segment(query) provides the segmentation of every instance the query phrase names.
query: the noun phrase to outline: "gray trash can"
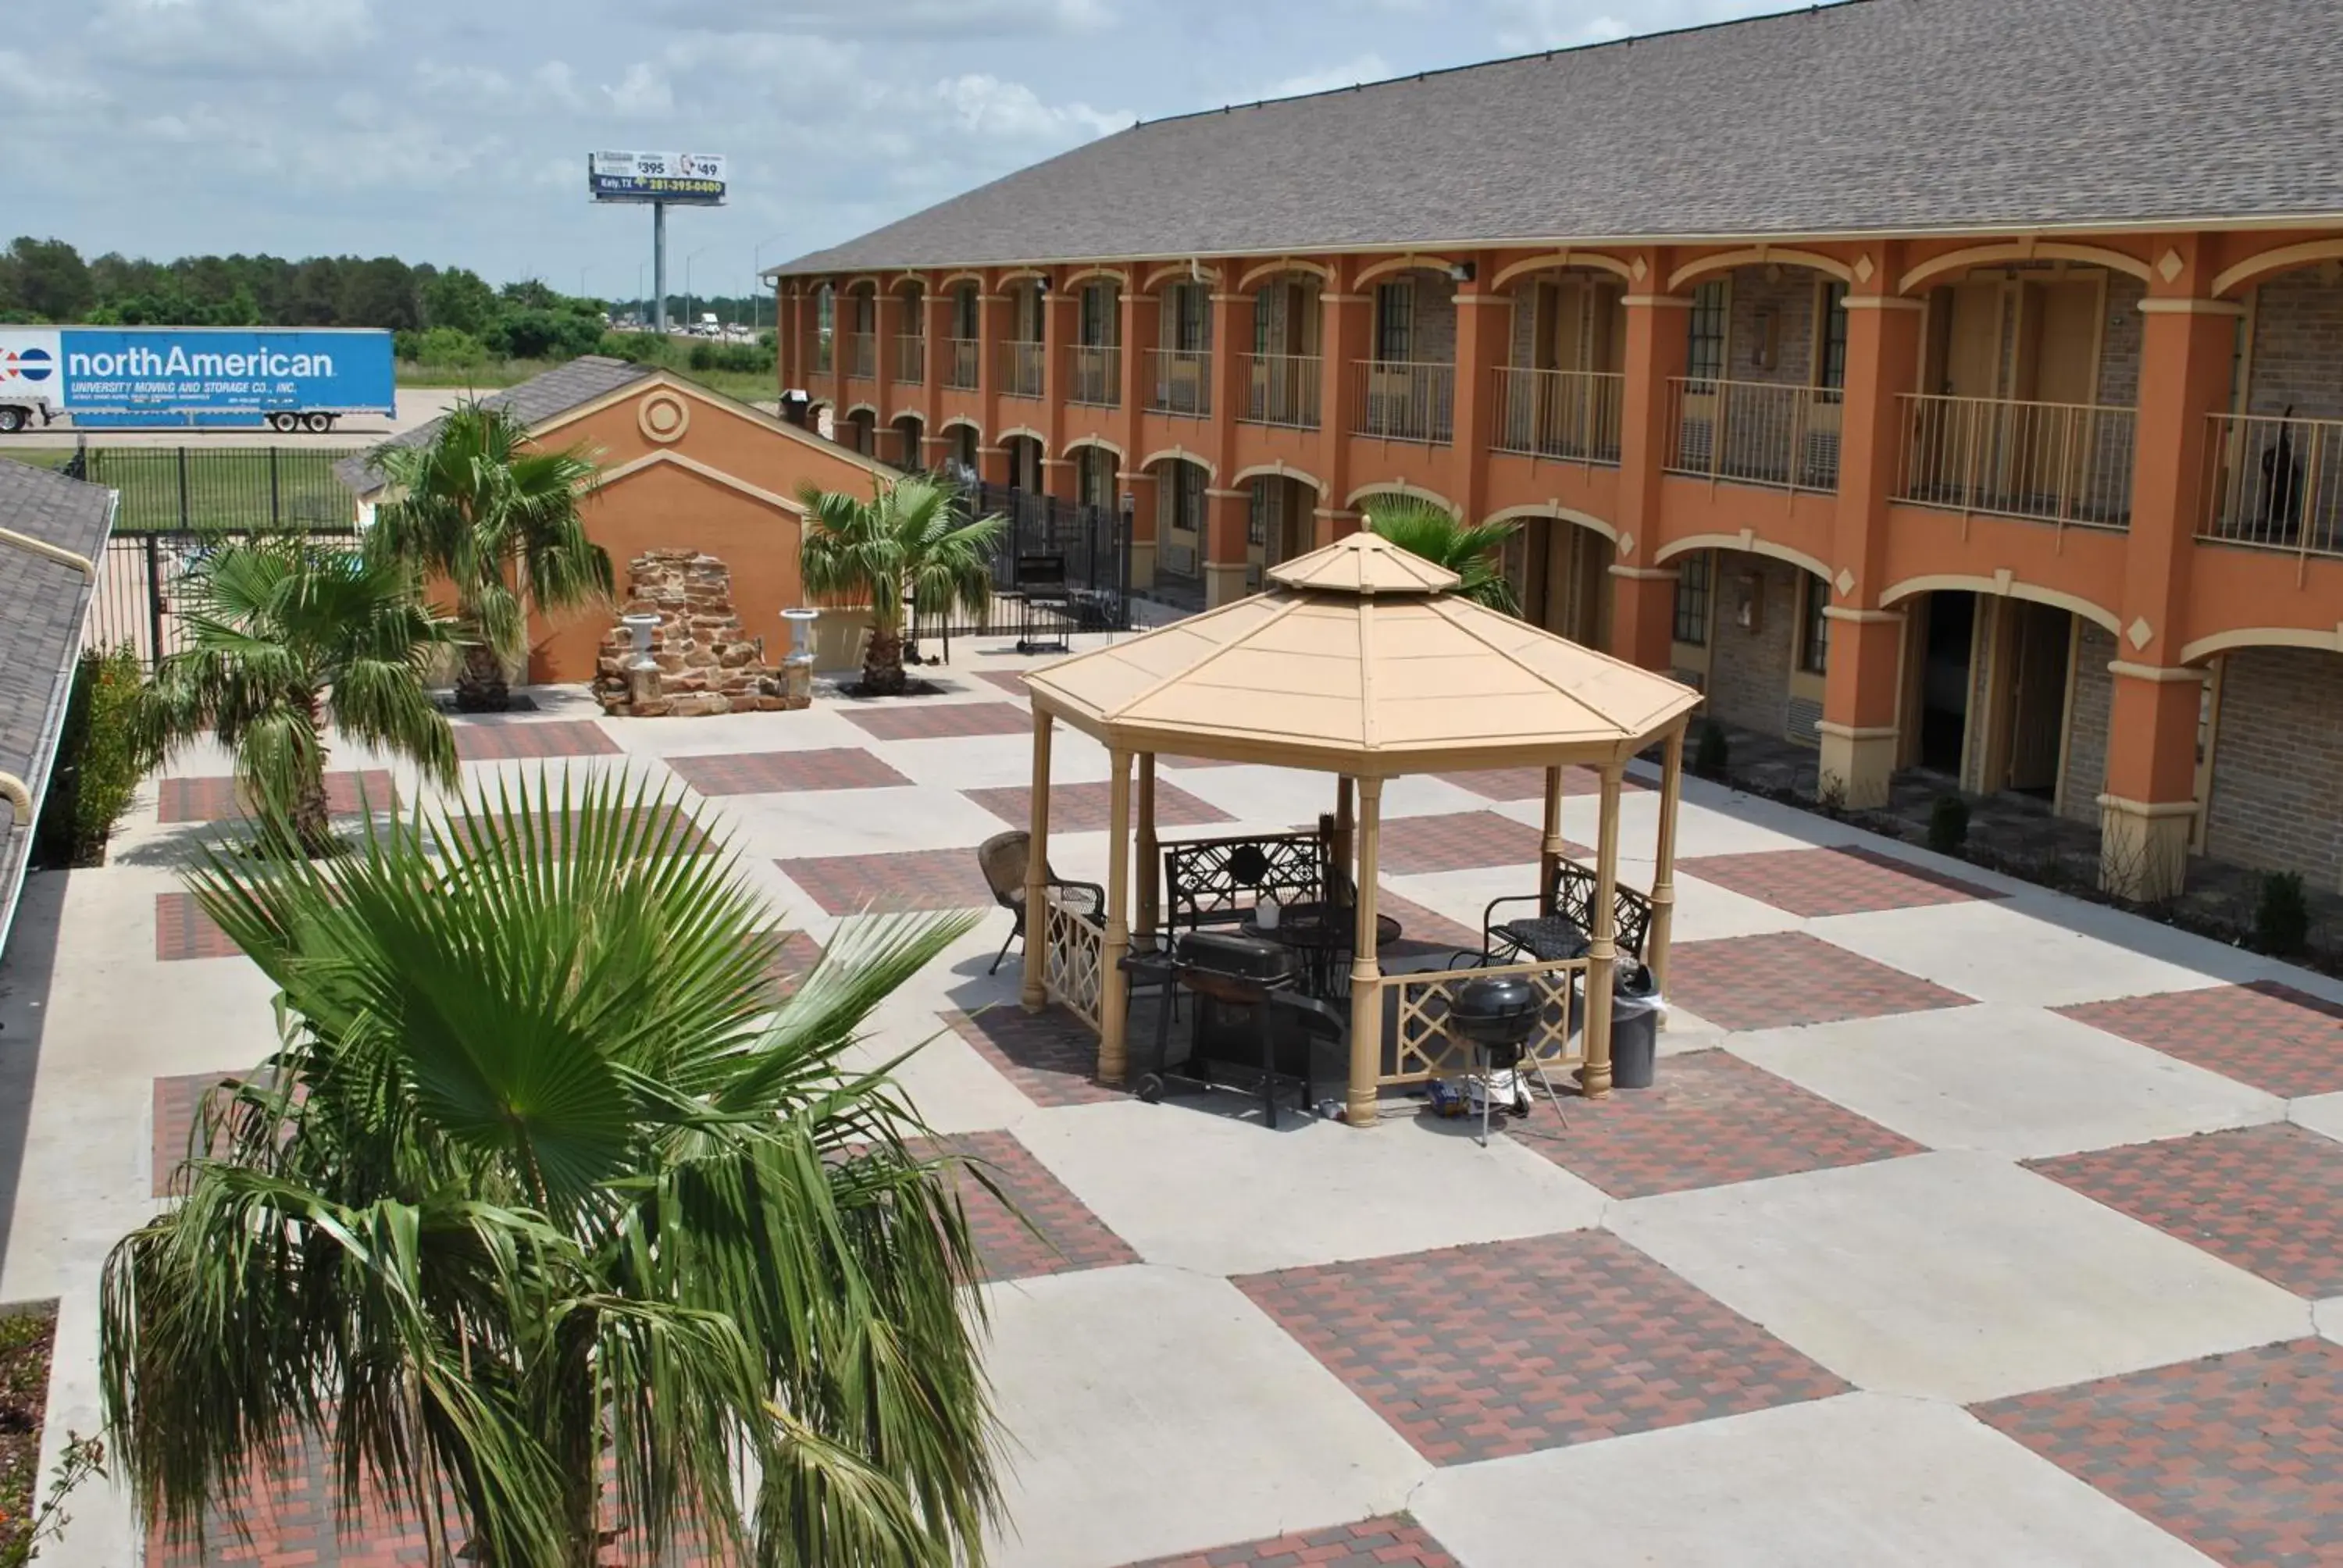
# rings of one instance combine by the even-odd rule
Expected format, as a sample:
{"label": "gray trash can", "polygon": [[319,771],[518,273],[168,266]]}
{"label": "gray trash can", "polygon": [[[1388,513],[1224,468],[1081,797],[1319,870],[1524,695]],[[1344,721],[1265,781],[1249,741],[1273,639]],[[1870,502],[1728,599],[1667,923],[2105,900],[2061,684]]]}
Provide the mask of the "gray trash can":
{"label": "gray trash can", "polygon": [[1653,1086],[1655,1072],[1656,1034],[1660,1004],[1648,969],[1641,963],[1621,962],[1615,972],[1612,1011],[1611,1049],[1614,1087],[1621,1089],[1646,1089]]}

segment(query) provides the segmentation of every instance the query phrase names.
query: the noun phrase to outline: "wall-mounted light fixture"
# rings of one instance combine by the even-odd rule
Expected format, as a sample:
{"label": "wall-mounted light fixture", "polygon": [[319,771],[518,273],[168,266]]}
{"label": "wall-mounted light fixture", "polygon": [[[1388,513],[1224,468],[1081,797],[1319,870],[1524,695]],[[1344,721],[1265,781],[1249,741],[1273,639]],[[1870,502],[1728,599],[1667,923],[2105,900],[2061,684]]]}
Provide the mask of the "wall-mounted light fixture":
{"label": "wall-mounted light fixture", "polygon": [[1468,259],[1452,264],[1447,270],[1451,278],[1456,282],[1464,283],[1473,282],[1476,276],[1476,263]]}

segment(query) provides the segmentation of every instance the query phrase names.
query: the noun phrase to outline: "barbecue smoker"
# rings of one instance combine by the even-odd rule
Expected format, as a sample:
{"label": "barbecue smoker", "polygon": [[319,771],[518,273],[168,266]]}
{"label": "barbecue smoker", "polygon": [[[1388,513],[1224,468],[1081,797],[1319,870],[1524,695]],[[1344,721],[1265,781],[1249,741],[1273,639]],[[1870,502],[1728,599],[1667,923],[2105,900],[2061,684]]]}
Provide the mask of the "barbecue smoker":
{"label": "barbecue smoker", "polygon": [[[1311,1050],[1314,1037],[1341,1033],[1343,1020],[1334,1010],[1297,991],[1295,954],[1277,942],[1234,933],[1203,930],[1181,934],[1169,954],[1148,955],[1129,960],[1131,969],[1170,981],[1161,987],[1152,1070],[1141,1072],[1134,1084],[1141,1100],[1153,1104],[1175,1084],[1197,1089],[1252,1087],[1258,1091],[1266,1125],[1277,1126],[1279,1093],[1291,1088],[1303,1108],[1314,1100]],[[1193,996],[1185,1057],[1175,1057],[1171,1028],[1174,989]]]}

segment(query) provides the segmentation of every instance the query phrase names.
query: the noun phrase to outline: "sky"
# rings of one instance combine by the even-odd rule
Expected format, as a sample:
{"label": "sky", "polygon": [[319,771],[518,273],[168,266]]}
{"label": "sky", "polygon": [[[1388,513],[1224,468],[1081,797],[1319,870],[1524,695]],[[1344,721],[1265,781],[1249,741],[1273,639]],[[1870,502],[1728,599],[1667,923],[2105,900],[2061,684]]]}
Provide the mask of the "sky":
{"label": "sky", "polygon": [[0,30],[0,77],[8,96],[0,236],[22,233],[159,259],[200,252],[392,255],[617,299],[648,286],[649,211],[589,203],[584,165],[594,149],[722,153],[729,157],[729,206],[669,212],[670,287],[705,293],[746,293],[757,269],[838,242],[1144,117],[1151,118],[1785,8],[1780,0],[75,0],[39,27]]}

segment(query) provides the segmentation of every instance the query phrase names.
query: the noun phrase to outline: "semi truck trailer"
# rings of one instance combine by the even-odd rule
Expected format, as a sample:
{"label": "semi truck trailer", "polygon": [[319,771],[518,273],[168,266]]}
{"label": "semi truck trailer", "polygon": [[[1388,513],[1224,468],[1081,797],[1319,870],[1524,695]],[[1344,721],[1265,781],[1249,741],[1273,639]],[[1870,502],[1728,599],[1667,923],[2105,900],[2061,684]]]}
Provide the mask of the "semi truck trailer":
{"label": "semi truck trailer", "polygon": [[0,435],[70,417],[75,428],[264,427],[281,431],[328,431],[340,416],[361,413],[394,414],[393,336],[386,330],[358,329],[61,327],[0,328]]}

